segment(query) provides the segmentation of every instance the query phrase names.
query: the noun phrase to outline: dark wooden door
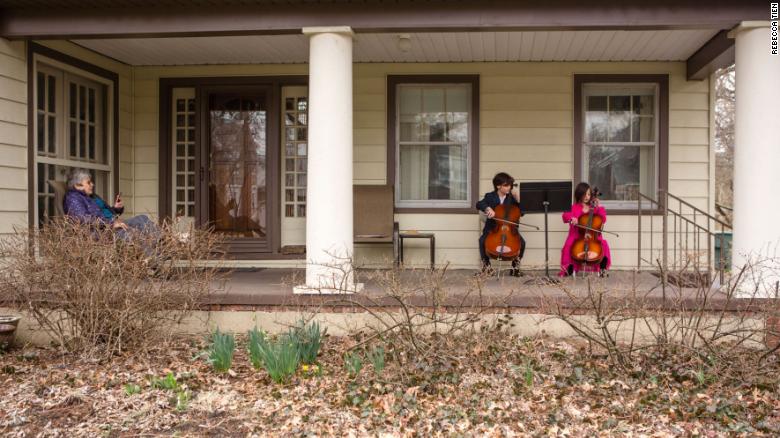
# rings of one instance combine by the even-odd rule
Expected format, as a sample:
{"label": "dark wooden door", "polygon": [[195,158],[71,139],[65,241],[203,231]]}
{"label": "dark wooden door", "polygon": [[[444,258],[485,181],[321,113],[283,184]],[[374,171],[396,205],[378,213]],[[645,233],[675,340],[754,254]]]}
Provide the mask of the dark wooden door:
{"label": "dark wooden door", "polygon": [[274,200],[273,194],[276,187],[271,178],[273,172],[269,172],[269,163],[275,162],[276,147],[269,147],[269,130],[275,128],[275,119],[272,115],[270,87],[253,86],[237,88],[204,90],[201,94],[203,126],[201,164],[205,170],[201,183],[200,196],[202,206],[199,210],[200,222],[209,224],[217,232],[225,236],[230,254],[240,258],[242,254],[271,252],[272,237],[275,232],[270,205]]}

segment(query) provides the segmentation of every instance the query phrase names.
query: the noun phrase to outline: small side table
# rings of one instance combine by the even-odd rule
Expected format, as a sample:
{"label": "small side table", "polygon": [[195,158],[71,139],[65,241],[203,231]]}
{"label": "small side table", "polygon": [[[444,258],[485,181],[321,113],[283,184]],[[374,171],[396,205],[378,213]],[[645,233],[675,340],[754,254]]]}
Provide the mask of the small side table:
{"label": "small side table", "polygon": [[429,240],[430,256],[431,269],[434,269],[435,265],[435,233],[419,233],[399,232],[399,258],[401,263],[403,263],[404,257],[404,239],[424,238]]}

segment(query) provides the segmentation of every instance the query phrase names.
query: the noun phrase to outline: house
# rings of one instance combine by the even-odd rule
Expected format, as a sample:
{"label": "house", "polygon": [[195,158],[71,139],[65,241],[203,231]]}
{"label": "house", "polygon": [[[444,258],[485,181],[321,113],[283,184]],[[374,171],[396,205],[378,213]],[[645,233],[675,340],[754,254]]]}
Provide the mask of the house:
{"label": "house", "polygon": [[[707,214],[714,214],[713,71],[736,61],[737,95],[734,255],[758,250],[779,237],[780,206],[772,201],[779,181],[780,56],[771,56],[770,4],[762,1],[713,1],[704,6],[692,0],[551,2],[334,0],[240,1],[116,0],[107,4],[90,0],[2,0],[0,16],[0,232],[9,233],[14,225],[39,226],[55,209],[50,179],[63,180],[71,167],[92,169],[100,193],[108,197],[120,191],[130,212],[208,222],[231,238],[229,249],[236,266],[307,266],[306,286],[317,287],[348,279],[338,267],[350,256],[362,265],[382,265],[392,256],[387,245],[353,245],[353,184],[392,185],[395,193],[395,217],[402,230],[428,231],[436,234],[436,263],[458,268],[478,267],[477,239],[482,225],[473,204],[490,189],[494,173],[505,170],[522,182],[593,181],[603,189],[609,228],[621,236],[610,238],[615,269],[636,267],[644,249],[670,233],[663,206],[639,198],[664,199],[666,192]],[[526,231],[526,265],[544,264],[544,232]],[[556,212],[549,216],[550,259],[555,270],[565,229]],[[427,264],[427,243],[416,240],[405,249],[409,264]],[[544,215],[532,213],[523,220],[542,227]],[[306,258],[284,249],[305,244]],[[636,210],[641,206],[648,221],[640,227]]]}

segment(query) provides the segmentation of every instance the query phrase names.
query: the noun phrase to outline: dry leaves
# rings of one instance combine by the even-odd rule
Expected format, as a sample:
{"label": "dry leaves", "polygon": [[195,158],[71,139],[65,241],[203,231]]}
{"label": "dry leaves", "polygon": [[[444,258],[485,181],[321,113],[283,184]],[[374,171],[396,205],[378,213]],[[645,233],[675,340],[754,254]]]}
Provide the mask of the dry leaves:
{"label": "dry leaves", "polygon": [[[251,368],[240,337],[232,374],[215,375],[204,361],[192,359],[203,346],[195,339],[179,339],[143,355],[127,355],[99,363],[61,356],[53,350],[15,350],[0,357],[0,435],[7,437],[36,436],[131,436],[140,435],[221,436],[299,436],[303,435],[378,436],[478,435],[483,436],[668,436],[777,435],[780,431],[780,401],[776,382],[712,379],[701,385],[682,358],[669,358],[668,362],[648,362],[630,374],[619,374],[572,343],[504,337],[485,339],[491,346],[465,348],[470,361],[433,379],[423,368],[402,385],[398,365],[389,359],[384,373],[376,376],[369,366],[353,380],[343,367],[343,352],[355,342],[346,338],[329,338],[320,360],[321,374],[300,371],[290,385],[274,385],[266,373]],[[163,376],[173,372],[179,385],[191,394],[184,406],[178,405],[173,392],[150,387],[150,378]],[[140,393],[127,395],[127,384],[139,385]]]}

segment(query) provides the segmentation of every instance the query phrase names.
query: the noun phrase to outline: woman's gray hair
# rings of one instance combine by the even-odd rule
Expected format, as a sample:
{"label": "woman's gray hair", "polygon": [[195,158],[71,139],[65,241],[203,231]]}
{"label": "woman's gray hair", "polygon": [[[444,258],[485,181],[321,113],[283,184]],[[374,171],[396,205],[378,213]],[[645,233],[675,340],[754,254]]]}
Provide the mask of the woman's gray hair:
{"label": "woman's gray hair", "polygon": [[80,184],[87,178],[92,179],[91,173],[87,170],[82,168],[76,168],[71,171],[69,175],[67,185],[69,189],[75,189],[75,186]]}

